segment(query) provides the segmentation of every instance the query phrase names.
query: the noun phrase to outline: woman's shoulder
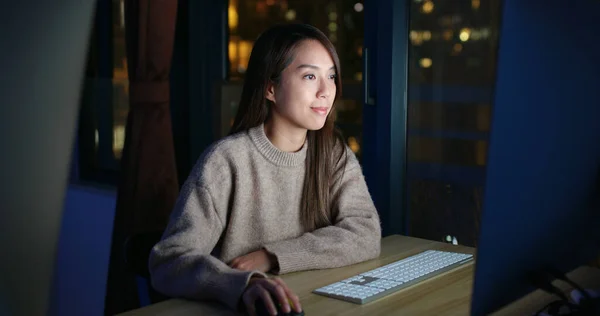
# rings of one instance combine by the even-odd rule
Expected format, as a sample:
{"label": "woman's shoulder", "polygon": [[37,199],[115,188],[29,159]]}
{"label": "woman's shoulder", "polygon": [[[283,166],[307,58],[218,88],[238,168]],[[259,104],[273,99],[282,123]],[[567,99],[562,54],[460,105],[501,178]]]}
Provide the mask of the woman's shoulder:
{"label": "woman's shoulder", "polygon": [[251,149],[251,144],[248,136],[246,132],[240,132],[220,139],[214,142],[207,147],[200,156],[197,161],[193,171],[199,178],[202,174],[205,177],[214,174],[218,174],[233,169],[238,162],[236,160],[240,153]]}
{"label": "woman's shoulder", "polygon": [[250,140],[246,131],[242,131],[222,138],[214,142],[204,151],[202,155],[206,159],[214,159],[217,157],[232,157],[236,153],[240,151],[247,150],[251,146]]}

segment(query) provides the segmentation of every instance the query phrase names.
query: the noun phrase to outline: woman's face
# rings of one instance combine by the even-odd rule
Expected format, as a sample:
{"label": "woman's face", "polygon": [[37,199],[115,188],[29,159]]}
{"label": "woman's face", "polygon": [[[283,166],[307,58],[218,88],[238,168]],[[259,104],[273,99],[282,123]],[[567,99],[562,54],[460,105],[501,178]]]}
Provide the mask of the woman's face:
{"label": "woman's face", "polygon": [[279,85],[270,85],[267,90],[266,98],[274,103],[271,109],[271,118],[279,128],[317,130],[323,127],[330,112],[336,95],[336,72],[334,63],[329,53],[321,43],[315,40],[303,40],[294,51],[294,61],[283,70]]}

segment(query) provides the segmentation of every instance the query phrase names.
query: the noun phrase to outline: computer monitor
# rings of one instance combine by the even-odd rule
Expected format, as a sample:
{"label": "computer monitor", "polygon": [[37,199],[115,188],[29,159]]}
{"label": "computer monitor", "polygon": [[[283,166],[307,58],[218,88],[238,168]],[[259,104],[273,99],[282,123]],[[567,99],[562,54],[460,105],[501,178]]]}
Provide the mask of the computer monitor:
{"label": "computer monitor", "polygon": [[13,0],[0,8],[0,96],[0,248],[2,252],[0,262],[0,315],[48,315],[56,252],[71,153],[88,41],[95,2],[74,0],[64,1],[37,0],[20,2]]}
{"label": "computer monitor", "polygon": [[580,0],[551,0],[539,1],[503,0],[493,116],[488,153],[487,178],[480,236],[478,241],[471,311],[472,315],[486,315],[536,289],[528,280],[531,274],[549,268],[567,272],[600,256],[600,44],[600,1]]}

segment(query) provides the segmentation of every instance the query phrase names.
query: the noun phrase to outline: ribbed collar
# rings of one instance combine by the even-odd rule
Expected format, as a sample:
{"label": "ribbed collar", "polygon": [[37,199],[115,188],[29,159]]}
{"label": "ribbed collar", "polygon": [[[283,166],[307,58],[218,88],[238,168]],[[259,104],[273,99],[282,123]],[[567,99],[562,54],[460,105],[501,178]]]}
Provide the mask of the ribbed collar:
{"label": "ribbed collar", "polygon": [[255,144],[258,149],[268,160],[277,165],[282,166],[297,166],[301,165],[305,162],[307,149],[307,142],[305,142],[303,146],[299,151],[291,153],[282,151],[273,145],[267,137],[264,130],[264,123],[258,126],[250,129],[249,128],[248,133],[251,139]]}

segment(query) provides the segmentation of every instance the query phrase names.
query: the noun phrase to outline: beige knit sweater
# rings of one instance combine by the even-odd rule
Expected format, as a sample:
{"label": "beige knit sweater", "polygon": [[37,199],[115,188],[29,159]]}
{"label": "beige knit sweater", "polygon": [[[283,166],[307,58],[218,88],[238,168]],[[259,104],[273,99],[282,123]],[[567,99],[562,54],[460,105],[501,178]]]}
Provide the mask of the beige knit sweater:
{"label": "beige knit sweater", "polygon": [[305,168],[307,146],[294,153],[283,152],[273,146],[266,136],[262,125],[218,141],[204,152],[183,187],[162,240],[152,250],[149,263],[153,288],[166,295],[196,300],[218,300],[235,309],[251,276],[260,272],[246,272],[230,268],[227,264],[234,258],[264,248],[276,257],[280,274],[303,270],[331,268],[349,265],[377,257],[380,252],[381,231],[379,218],[364,180],[361,168],[354,154],[347,148],[349,159],[342,179],[333,183],[330,195],[335,198],[339,209],[334,225],[305,233],[302,228],[299,215]]}

